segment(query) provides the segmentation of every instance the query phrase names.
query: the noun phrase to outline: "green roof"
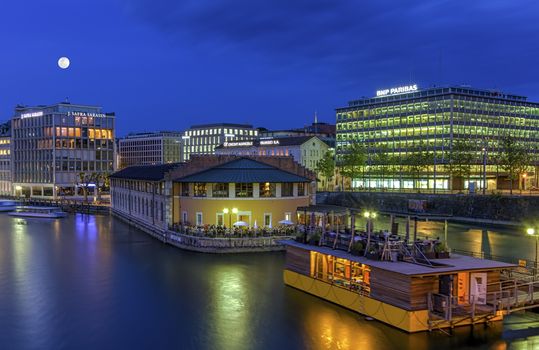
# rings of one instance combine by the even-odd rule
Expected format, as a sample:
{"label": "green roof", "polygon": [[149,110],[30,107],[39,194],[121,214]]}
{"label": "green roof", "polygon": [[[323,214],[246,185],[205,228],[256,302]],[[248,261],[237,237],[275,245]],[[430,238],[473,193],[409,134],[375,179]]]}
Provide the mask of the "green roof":
{"label": "green roof", "polygon": [[190,183],[194,182],[207,183],[248,183],[277,182],[286,182],[290,183],[311,182],[309,178],[301,176],[282,170],[278,168],[261,162],[246,158],[241,158],[202,171],[194,174],[175,179],[176,182]]}

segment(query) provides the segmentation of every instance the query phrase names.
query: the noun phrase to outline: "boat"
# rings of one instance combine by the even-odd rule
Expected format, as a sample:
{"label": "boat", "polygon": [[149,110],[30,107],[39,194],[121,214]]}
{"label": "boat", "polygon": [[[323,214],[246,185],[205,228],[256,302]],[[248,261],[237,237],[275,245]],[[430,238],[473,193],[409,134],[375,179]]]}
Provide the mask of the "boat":
{"label": "boat", "polygon": [[18,206],[15,211],[9,212],[8,215],[20,217],[48,218],[62,218],[67,216],[67,213],[61,210],[61,208],[57,207],[33,206]]}
{"label": "boat", "polygon": [[428,259],[418,260],[409,255],[403,259],[385,261],[354,254],[347,249],[340,249],[333,244],[311,244],[295,241],[281,241],[286,247],[286,262],[283,276],[285,284],[289,286],[331,302],[410,333],[425,331],[442,330],[458,326],[499,321],[506,315],[512,312],[539,306],[539,276],[521,275],[517,265],[452,253],[450,257],[427,264]]}
{"label": "boat", "polygon": [[18,205],[18,202],[13,200],[0,200],[0,212],[7,212],[15,210]]}

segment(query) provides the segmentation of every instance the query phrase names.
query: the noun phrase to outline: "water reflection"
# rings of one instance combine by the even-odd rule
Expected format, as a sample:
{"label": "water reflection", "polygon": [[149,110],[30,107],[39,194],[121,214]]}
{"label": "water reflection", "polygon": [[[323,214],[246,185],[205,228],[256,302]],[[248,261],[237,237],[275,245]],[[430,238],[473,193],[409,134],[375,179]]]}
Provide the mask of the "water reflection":
{"label": "water reflection", "polygon": [[218,344],[225,349],[235,349],[248,342],[249,316],[250,311],[246,304],[251,297],[246,286],[246,278],[245,273],[238,266],[230,265],[216,266],[210,269],[208,277],[211,282],[210,286],[211,290],[211,303],[209,306],[209,313],[208,317],[212,328],[213,344]]}
{"label": "water reflection", "polygon": [[[81,215],[51,221],[29,220],[27,225],[18,225],[13,218],[0,214],[0,349],[57,348],[156,348],[207,349],[421,349],[485,348],[503,349],[507,344],[521,348],[538,345],[539,337],[524,333],[537,325],[539,320],[507,318],[502,341],[502,323],[497,323],[486,329],[482,327],[455,329],[455,337],[448,337],[438,332],[409,335],[375,321],[366,321],[362,316],[283,285],[282,276],[284,256],[279,253],[219,256],[184,252],[157,241],[117,220],[106,217]],[[529,243],[525,238],[490,229],[486,233],[478,228],[450,225],[453,244],[476,249],[491,247],[493,254],[510,253],[506,246],[525,247]],[[434,229],[435,223],[425,223],[424,230]]]}

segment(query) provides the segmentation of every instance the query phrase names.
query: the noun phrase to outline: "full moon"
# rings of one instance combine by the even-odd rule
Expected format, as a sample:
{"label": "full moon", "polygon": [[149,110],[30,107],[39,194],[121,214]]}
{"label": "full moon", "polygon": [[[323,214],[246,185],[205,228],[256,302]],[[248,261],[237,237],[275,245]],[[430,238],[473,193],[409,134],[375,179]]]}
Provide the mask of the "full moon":
{"label": "full moon", "polygon": [[70,62],[69,58],[65,57],[60,57],[58,61],[58,66],[62,69],[67,69],[69,67],[70,63]]}

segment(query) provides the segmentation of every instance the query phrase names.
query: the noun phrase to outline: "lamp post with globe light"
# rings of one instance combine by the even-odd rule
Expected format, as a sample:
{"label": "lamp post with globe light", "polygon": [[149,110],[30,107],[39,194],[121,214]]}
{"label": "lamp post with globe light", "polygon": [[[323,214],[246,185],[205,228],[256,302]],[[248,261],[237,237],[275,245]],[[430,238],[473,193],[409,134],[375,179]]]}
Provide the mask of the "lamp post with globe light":
{"label": "lamp post with globe light", "polygon": [[[224,215],[229,214],[229,210],[228,208],[224,208],[223,211],[223,213],[226,214]],[[231,225],[231,214],[229,217],[229,229]]]}
{"label": "lamp post with globe light", "polygon": [[366,218],[367,222],[366,226],[367,232],[367,243],[365,249],[364,255],[366,255],[367,254],[370,247],[371,234],[373,230],[373,219],[375,219],[377,215],[377,213],[375,212],[371,212],[367,211],[362,215]]}
{"label": "lamp post with globe light", "polygon": [[539,232],[536,231],[535,228],[529,227],[526,231],[527,234],[533,237],[535,237],[535,242],[536,242],[535,247],[535,251],[534,270],[534,276],[537,275],[538,256],[539,236]]}

